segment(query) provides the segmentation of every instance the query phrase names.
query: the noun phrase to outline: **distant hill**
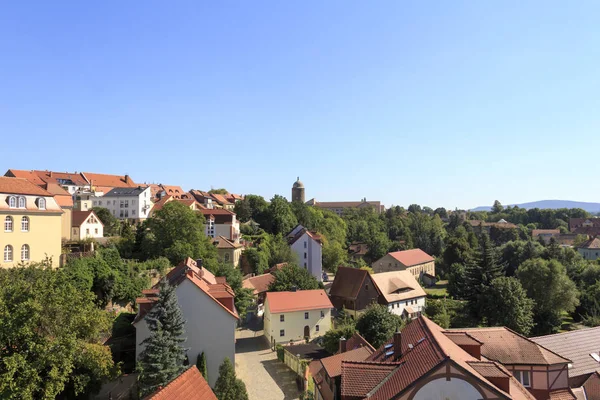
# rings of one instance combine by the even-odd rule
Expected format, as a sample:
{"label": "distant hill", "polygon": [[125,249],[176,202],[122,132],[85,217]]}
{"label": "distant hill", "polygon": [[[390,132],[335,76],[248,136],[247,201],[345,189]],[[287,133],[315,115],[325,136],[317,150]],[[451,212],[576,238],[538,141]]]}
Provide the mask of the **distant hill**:
{"label": "distant hill", "polygon": [[[541,200],[543,201],[538,201],[519,204],[515,204],[520,208],[529,209],[537,208],[542,209],[577,208],[581,208],[588,212],[593,213],[600,213],[600,203],[583,202],[564,200]],[[470,210],[473,211],[490,211],[492,206],[481,206]],[[516,206],[512,204],[509,206]]]}

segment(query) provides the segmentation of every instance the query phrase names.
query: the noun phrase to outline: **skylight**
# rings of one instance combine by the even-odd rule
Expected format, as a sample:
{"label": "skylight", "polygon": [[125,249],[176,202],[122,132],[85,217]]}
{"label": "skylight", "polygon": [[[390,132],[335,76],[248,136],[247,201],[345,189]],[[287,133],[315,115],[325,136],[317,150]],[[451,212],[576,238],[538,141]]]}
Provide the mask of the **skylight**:
{"label": "skylight", "polygon": [[392,349],[391,351],[387,351],[385,354],[385,357],[388,357],[394,354],[394,352]]}
{"label": "skylight", "polygon": [[593,357],[595,361],[600,363],[600,355],[597,353],[591,353],[592,359]]}
{"label": "skylight", "polygon": [[391,343],[389,344],[387,344],[383,347],[386,349],[388,349],[392,347],[394,345]]}

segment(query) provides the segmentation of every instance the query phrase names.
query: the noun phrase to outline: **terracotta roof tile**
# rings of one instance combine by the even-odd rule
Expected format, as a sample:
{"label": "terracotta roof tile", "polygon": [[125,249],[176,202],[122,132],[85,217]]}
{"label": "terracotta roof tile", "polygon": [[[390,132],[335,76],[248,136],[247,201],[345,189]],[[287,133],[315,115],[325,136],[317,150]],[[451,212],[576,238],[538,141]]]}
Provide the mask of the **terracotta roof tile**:
{"label": "terracotta roof tile", "polygon": [[542,234],[549,234],[556,235],[560,234],[560,230],[558,229],[533,229],[532,232],[532,236],[535,237],[536,237]]}
{"label": "terracotta roof tile", "polygon": [[357,332],[354,335],[348,339],[347,340],[346,345],[346,349],[347,351],[355,349],[362,347],[366,347],[370,349],[372,354],[373,353],[374,353],[376,349],[374,349],[372,345]]}
{"label": "terracotta roof tile", "polygon": [[267,292],[265,303],[268,302],[268,306],[271,313],[278,313],[300,311],[308,310],[333,308],[333,306],[324,290],[320,289],[315,290],[301,290],[293,292]]}
{"label": "terracotta roof tile", "polygon": [[487,378],[508,378],[512,376],[501,364],[491,361],[467,361],[468,364],[473,368],[481,375]]}
{"label": "terracotta roof tile", "polygon": [[99,223],[103,225],[101,221],[97,216],[92,210],[88,210],[90,211],[73,211],[71,220],[72,220],[71,226],[74,227],[80,227],[86,220],[89,216],[93,214],[96,218]]}
{"label": "terracotta roof tile", "polygon": [[53,197],[54,195],[45,190],[31,182],[23,178],[5,177],[0,177],[0,193],[11,194],[17,194],[37,196]]}
{"label": "terracotta roof tile", "polygon": [[563,390],[559,390],[550,392],[550,395],[549,400],[574,400],[577,398],[576,397],[570,389],[561,389]]}
{"label": "terracotta roof tile", "polygon": [[532,365],[548,365],[566,363],[570,362],[568,359],[564,358],[529,339],[516,333],[505,327],[492,327],[488,328],[477,328],[450,330],[447,332],[456,332],[460,331],[465,332],[484,344],[481,347],[481,354],[486,358],[497,361],[505,365],[517,364]]}
{"label": "terracotta roof tile", "polygon": [[254,294],[265,293],[268,289],[271,283],[274,281],[275,277],[270,272],[265,274],[259,275],[251,277],[244,279],[242,283],[242,287],[254,290]]}
{"label": "terracotta roof tile", "polygon": [[33,171],[19,170],[9,169],[5,174],[6,177],[13,177],[26,179],[32,183],[36,185],[41,186],[46,183],[37,173]]}
{"label": "terracotta roof tile", "polygon": [[342,361],[363,361],[367,359],[373,352],[371,348],[367,347],[359,347],[359,348],[348,351],[341,353],[325,358],[321,359],[322,364],[329,377],[333,378],[341,375],[342,371]]}
{"label": "terracotta roof tile", "polygon": [[222,249],[236,249],[244,246],[240,245],[242,244],[236,243],[228,239],[223,236],[218,236],[218,237],[214,239],[213,243],[215,243],[217,248]]}
{"label": "terracotta roof tile", "polygon": [[346,361],[342,363],[342,383],[341,392],[343,397],[358,398],[364,397],[378,385],[396,369],[401,363],[356,362]]}
{"label": "terracotta roof tile", "polygon": [[94,173],[84,172],[83,171],[83,175],[89,183],[95,186],[122,187],[137,187],[138,185],[127,175],[122,176],[116,175]]}
{"label": "terracotta roof tile", "polygon": [[332,296],[336,296],[344,298],[350,298],[354,299],[357,297],[365,279],[367,278],[369,274],[367,270],[362,270],[357,268],[345,267],[340,266],[337,271],[329,293]]}
{"label": "terracotta roof tile", "polygon": [[434,258],[426,253],[420,249],[412,249],[408,250],[387,253],[391,256],[405,266],[408,267],[434,261]]}
{"label": "terracotta roof tile", "polygon": [[154,393],[144,398],[144,400],[174,400],[178,399],[195,400],[217,400],[217,398],[204,378],[195,365],[193,365],[180,375],[165,386]]}

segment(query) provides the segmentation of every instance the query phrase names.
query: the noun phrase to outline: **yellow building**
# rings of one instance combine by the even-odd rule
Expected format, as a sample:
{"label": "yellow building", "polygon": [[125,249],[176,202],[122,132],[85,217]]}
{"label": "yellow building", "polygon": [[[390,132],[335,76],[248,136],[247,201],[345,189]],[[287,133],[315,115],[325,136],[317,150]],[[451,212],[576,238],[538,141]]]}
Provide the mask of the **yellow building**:
{"label": "yellow building", "polygon": [[230,263],[234,265],[234,267],[238,267],[240,262],[241,256],[244,249],[244,246],[228,239],[223,236],[218,236],[213,242],[216,246],[218,255],[220,259],[226,263]]}
{"label": "yellow building", "polygon": [[25,179],[20,178],[0,177],[0,221],[2,225],[0,231],[0,267],[11,267],[23,262],[38,262],[44,260],[46,256],[52,258],[53,266],[58,266],[61,252],[61,243],[62,229],[61,218],[63,211],[56,201],[54,195]]}

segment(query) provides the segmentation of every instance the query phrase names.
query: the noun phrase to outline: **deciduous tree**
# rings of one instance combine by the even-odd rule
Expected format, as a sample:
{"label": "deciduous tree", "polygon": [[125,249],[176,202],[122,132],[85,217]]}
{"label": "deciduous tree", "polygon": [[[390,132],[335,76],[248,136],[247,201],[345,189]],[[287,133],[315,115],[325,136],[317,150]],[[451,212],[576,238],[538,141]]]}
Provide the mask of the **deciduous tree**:
{"label": "deciduous tree", "polygon": [[366,311],[360,316],[355,327],[363,337],[376,348],[380,347],[385,342],[392,337],[393,333],[402,326],[403,323],[400,317],[390,312],[385,305],[374,304],[368,307]]}
{"label": "deciduous tree", "polygon": [[275,278],[269,287],[269,291],[290,291],[294,289],[299,290],[310,290],[319,289],[320,285],[316,278],[311,275],[307,270],[294,264],[289,264],[278,270],[276,270],[273,274]]}
{"label": "deciduous tree", "polygon": [[533,318],[533,312],[534,302],[528,297],[519,280],[513,277],[501,277],[492,281],[490,286],[485,290],[483,298],[484,304],[483,308],[487,321],[490,326],[505,326],[518,332],[524,335],[529,335],[534,325]]}

